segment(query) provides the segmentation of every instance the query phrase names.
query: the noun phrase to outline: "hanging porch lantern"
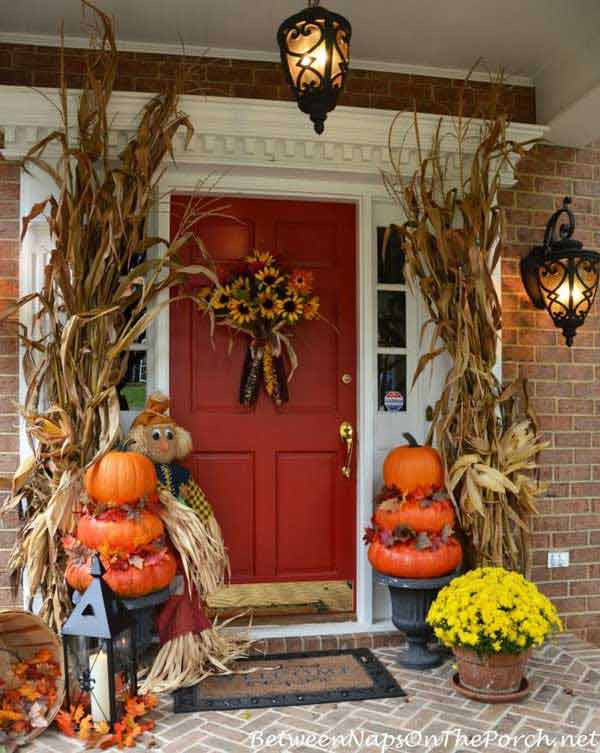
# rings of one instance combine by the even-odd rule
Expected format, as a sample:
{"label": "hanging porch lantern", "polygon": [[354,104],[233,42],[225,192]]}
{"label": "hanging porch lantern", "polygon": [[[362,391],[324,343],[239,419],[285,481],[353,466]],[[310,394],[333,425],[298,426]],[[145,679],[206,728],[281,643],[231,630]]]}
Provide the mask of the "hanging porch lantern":
{"label": "hanging porch lantern", "polygon": [[310,117],[318,134],[323,132],[327,113],[334,109],[339,95],[343,88],[348,70],[351,33],[351,25],[344,17],[319,6],[319,0],[310,0],[307,8],[285,20],[279,28],[277,37],[285,76],[296,98],[299,108]]}
{"label": "hanging porch lantern", "polygon": [[[600,275],[600,253],[584,249],[582,243],[572,238],[575,227],[575,217],[569,206],[571,198],[565,197],[562,207],[551,216],[547,224],[542,247],[534,247],[527,257],[521,259],[521,275],[526,290],[532,302],[536,308],[547,310],[555,325],[562,330],[568,347],[572,345],[577,328],[583,324],[593,304],[597,289]],[[558,229],[559,238],[556,237],[556,228],[559,218],[564,213],[568,217],[568,223],[562,223]]]}
{"label": "hanging porch lantern", "polygon": [[137,672],[134,622],[118,599],[102,578],[104,569],[98,556],[93,555],[91,565],[92,582],[83,594],[62,628],[65,674],[65,692],[67,707],[82,705],[85,715],[90,714],[94,722],[105,722],[112,725],[122,716],[126,699],[137,695]]}

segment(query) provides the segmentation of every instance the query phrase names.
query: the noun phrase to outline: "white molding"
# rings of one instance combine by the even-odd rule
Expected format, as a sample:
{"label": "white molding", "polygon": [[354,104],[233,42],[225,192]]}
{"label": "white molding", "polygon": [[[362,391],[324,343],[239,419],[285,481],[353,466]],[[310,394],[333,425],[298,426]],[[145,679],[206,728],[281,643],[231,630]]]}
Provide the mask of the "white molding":
{"label": "white molding", "polygon": [[[392,146],[405,174],[411,176],[420,161],[413,114],[408,112],[397,114],[390,111],[339,106],[328,118],[324,135],[316,135],[308,118],[291,102],[212,97],[186,96],[181,99],[181,110],[188,114],[196,130],[189,145],[185,149],[183,132],[175,138],[175,153],[177,164],[211,166],[218,172],[231,168],[293,169],[369,176],[370,182],[379,183],[381,171],[390,168],[388,144],[391,123],[395,120]],[[4,127],[5,141],[4,155],[8,158],[20,158],[40,139],[60,124],[57,107],[58,93],[56,89],[33,90],[25,87],[0,86],[0,127]],[[115,154],[119,151],[133,134],[140,111],[149,98],[147,93],[117,93],[112,96],[109,117]],[[458,170],[455,141],[456,118],[421,113],[418,117],[420,141],[425,151],[442,121],[441,133],[448,157],[450,172]],[[522,142],[544,136],[545,128],[537,125],[510,124],[509,138]],[[479,142],[480,121],[474,119],[469,122],[469,134],[463,143],[464,155],[473,154]],[[79,92],[70,92],[69,101],[74,121]],[[502,183],[509,186],[514,180],[512,170],[505,170]]]}
{"label": "white molding", "polygon": [[[278,62],[281,58],[277,51],[248,49],[224,48],[207,45],[193,45],[139,41],[118,40],[119,51],[159,54],[167,56],[180,56],[184,54],[189,56],[265,62]],[[455,79],[464,79],[469,75],[471,80],[486,82],[490,80],[490,75],[483,71],[470,72],[465,68],[432,66],[389,61],[351,58],[351,69],[377,71],[422,76]],[[9,32],[0,32],[0,43],[60,47],[60,39],[58,35]],[[81,36],[67,36],[64,40],[65,48],[88,50],[90,40]],[[505,81],[509,85],[531,87],[535,85],[532,77],[519,75],[507,75]]]}
{"label": "white molding", "polygon": [[374,593],[373,572],[365,554],[362,532],[369,526],[372,515],[372,497],[375,456],[375,409],[374,400],[376,377],[373,366],[376,302],[373,243],[374,228],[373,197],[364,193],[358,200],[356,212],[357,252],[356,264],[357,332],[357,400],[356,405],[358,444],[356,468],[356,503],[357,507],[356,524],[356,616],[359,623],[374,624]]}

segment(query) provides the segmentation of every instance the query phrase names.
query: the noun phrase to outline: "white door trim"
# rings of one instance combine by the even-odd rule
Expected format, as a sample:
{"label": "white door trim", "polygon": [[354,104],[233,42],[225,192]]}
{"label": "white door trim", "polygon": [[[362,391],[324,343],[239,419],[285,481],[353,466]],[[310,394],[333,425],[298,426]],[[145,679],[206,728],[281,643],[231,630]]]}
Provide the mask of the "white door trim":
{"label": "white door trim", "polygon": [[[308,175],[285,178],[269,174],[250,176],[229,171],[219,184],[219,194],[231,196],[236,195],[263,198],[278,198],[320,201],[341,201],[355,204],[356,209],[357,321],[357,377],[356,384],[357,416],[357,461],[356,526],[357,530],[356,551],[356,621],[340,623],[315,623],[303,625],[265,627],[257,629],[257,635],[316,634],[366,630],[373,630],[373,585],[372,570],[366,558],[362,541],[362,531],[369,523],[371,517],[375,442],[374,437],[374,403],[373,399],[375,380],[374,366],[375,342],[375,298],[372,200],[374,196],[386,197],[382,187],[372,187],[369,192],[359,185],[329,181],[316,181]],[[169,394],[169,332],[170,312],[168,306],[158,317],[150,336],[155,368],[153,381],[157,388]],[[198,183],[198,173],[169,170],[160,186],[161,197],[158,228],[161,237],[169,237],[170,223],[169,198],[172,192],[186,193],[194,191]]]}

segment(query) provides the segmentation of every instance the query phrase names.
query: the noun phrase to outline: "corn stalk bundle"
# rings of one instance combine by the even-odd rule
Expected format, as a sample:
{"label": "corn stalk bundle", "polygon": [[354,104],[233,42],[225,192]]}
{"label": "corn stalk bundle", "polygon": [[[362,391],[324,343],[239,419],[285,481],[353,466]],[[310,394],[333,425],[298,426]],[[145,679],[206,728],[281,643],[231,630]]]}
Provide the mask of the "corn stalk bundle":
{"label": "corn stalk bundle", "polygon": [[[459,103],[459,115],[452,122],[455,151],[458,155],[458,177],[450,181],[447,137],[442,136],[443,117],[438,123],[430,149],[424,154],[418,116],[414,117],[419,164],[411,178],[405,180],[398,154],[391,147],[395,123],[390,134],[390,155],[393,168],[384,178],[389,191],[404,211],[407,220],[398,230],[402,239],[411,283],[419,288],[430,314],[420,338],[431,328],[429,350],[419,360],[412,384],[430,364],[444,352],[450,361],[441,396],[435,405],[428,442],[435,442],[443,458],[462,529],[469,539],[471,564],[503,566],[525,571],[529,556],[529,522],[540,488],[529,474],[535,467],[535,457],[542,447],[533,414],[529,406],[525,381],[518,380],[503,389],[494,372],[501,321],[501,307],[493,277],[502,255],[504,220],[498,201],[502,172],[525,153],[528,144],[511,141],[507,136],[508,120],[498,109],[499,96],[491,97],[481,119],[465,119]],[[503,85],[499,79],[494,91]]]}
{"label": "corn stalk bundle", "polygon": [[128,348],[148,327],[167,301],[156,302],[160,294],[190,274],[205,274],[213,279],[212,273],[202,265],[184,267],[178,252],[187,242],[200,242],[192,229],[198,221],[214,211],[214,202],[196,196],[188,203],[179,232],[171,241],[147,235],[147,220],[155,201],[166,158],[173,157],[174,136],[183,128],[188,144],[194,131],[188,117],[179,111],[177,84],[151,99],[142,110],[135,134],[116,158],[109,151],[109,104],[116,75],[117,54],[112,20],[87,0],[82,5],[92,12],[94,20],[85,87],[80,96],[76,113],[70,112],[61,53],[62,80],[58,105],[62,125],[35,145],[24,159],[24,169],[33,166],[51,176],[56,186],[54,195],[35,205],[23,221],[23,235],[34,218],[45,215],[53,244],[42,289],[23,297],[3,313],[4,318],[13,317],[28,303],[35,307],[30,329],[20,325],[19,336],[23,349],[27,391],[22,411],[33,453],[15,473],[12,494],[2,512],[23,508],[25,520],[9,561],[16,587],[26,569],[31,593],[42,595],[41,616],[51,628],[58,629],[70,607],[64,577],[65,555],[60,544],[60,532],[72,529],[73,511],[80,497],[82,472],[113,446],[119,436],[119,402],[117,388],[127,371]]}

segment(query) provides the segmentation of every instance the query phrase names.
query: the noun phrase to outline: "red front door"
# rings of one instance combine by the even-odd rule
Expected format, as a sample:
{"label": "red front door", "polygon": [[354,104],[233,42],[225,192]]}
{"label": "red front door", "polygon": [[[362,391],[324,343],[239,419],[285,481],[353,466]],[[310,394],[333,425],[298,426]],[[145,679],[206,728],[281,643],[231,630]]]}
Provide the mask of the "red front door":
{"label": "red front door", "polygon": [[[247,339],[237,336],[231,349],[226,329],[217,327],[213,349],[207,320],[190,301],[176,302],[171,309],[170,373],[172,412],[176,420],[192,432],[194,450],[188,465],[213,505],[230,553],[233,583],[314,580],[354,580],[356,539],[355,512],[355,468],[348,480],[341,472],[346,453],[339,435],[340,422],[349,421],[355,427],[356,362],[355,207],[348,204],[230,198],[224,199],[229,217],[213,217],[201,223],[196,229],[211,257],[221,266],[235,264],[254,248],[278,252],[290,266],[312,270],[324,320],[302,322],[294,331],[293,342],[300,364],[289,385],[290,401],[278,409],[263,391],[255,408],[245,408],[238,403],[239,384]],[[186,197],[172,197],[172,235],[176,229]],[[187,262],[203,263],[192,248],[187,250]],[[190,283],[191,289],[207,283],[200,278]]]}

